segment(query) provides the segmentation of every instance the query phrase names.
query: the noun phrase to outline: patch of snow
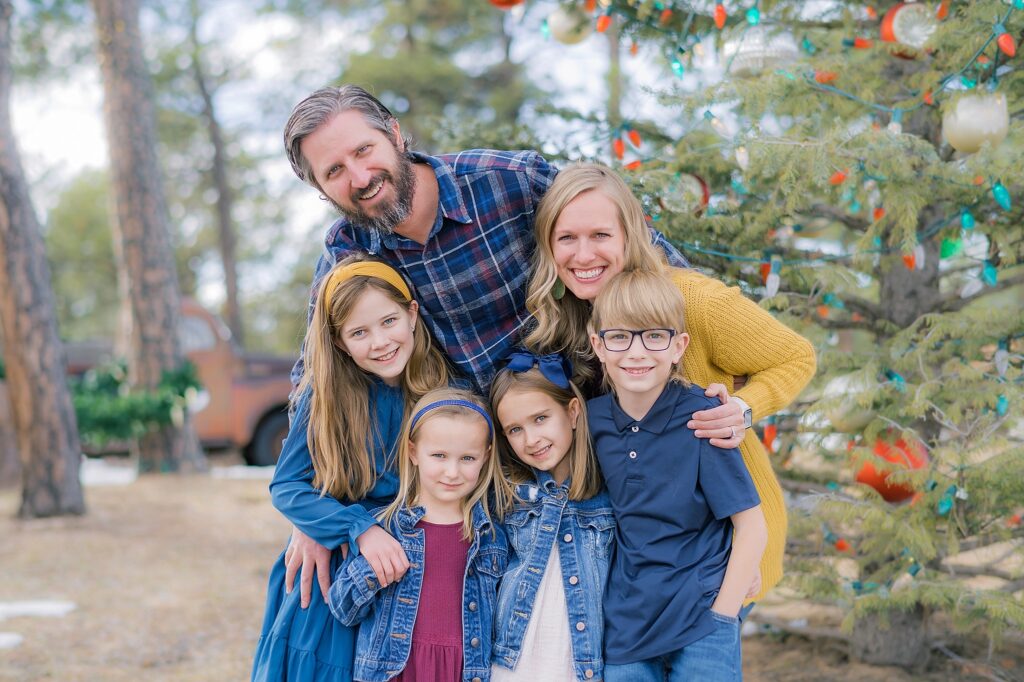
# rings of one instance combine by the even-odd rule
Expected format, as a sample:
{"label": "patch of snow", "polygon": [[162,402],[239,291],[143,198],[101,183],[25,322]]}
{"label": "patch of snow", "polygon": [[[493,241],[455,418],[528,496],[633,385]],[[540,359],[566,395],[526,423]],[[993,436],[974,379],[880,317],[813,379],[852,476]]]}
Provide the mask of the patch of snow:
{"label": "patch of snow", "polygon": [[0,620],[22,616],[41,616],[58,617],[65,616],[76,608],[75,603],[69,601],[51,600],[33,600],[26,601],[0,602]]}
{"label": "patch of snow", "polygon": [[124,465],[110,464],[106,460],[83,457],[80,469],[80,479],[83,486],[91,487],[102,486],[121,486],[130,484],[136,480],[138,474],[136,466],[130,463]]}
{"label": "patch of snow", "polygon": [[275,466],[263,466],[231,465],[233,466],[218,467],[212,468],[210,474],[212,478],[223,479],[245,479],[270,480],[273,476]]}
{"label": "patch of snow", "polygon": [[24,639],[22,635],[10,632],[0,632],[0,649],[9,649],[14,648],[20,645]]}

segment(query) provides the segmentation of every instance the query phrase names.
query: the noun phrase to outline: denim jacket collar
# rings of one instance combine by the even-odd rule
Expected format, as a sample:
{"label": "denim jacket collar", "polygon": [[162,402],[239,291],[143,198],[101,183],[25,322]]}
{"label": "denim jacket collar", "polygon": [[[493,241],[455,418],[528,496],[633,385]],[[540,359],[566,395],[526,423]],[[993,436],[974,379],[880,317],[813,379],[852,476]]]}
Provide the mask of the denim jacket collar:
{"label": "denim jacket collar", "polygon": [[557,483],[549,471],[534,470],[536,484],[548,494],[555,494],[560,491],[567,492],[570,484],[570,479],[568,478],[561,484]]}
{"label": "denim jacket collar", "polygon": [[[426,511],[424,507],[420,506],[403,506],[398,511],[396,515],[396,519],[401,530],[408,532],[414,530],[416,525],[425,515]],[[481,533],[490,528],[492,523],[483,509],[482,503],[478,501],[474,505],[472,509],[472,520],[474,532],[477,534]]]}

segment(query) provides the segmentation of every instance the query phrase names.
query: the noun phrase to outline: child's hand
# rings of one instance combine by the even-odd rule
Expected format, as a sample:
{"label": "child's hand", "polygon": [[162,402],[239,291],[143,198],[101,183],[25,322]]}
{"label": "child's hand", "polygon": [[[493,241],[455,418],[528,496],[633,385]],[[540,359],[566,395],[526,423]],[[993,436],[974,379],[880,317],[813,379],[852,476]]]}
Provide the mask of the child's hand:
{"label": "child's hand", "polygon": [[726,387],[722,384],[715,383],[708,386],[705,395],[709,397],[718,397],[723,404],[708,410],[702,410],[694,413],[687,426],[695,431],[695,436],[699,438],[708,438],[711,445],[725,449],[738,447],[745,435],[743,410],[738,403],[731,401]]}
{"label": "child's hand", "polygon": [[755,597],[760,593],[762,586],[762,582],[760,573],[760,569],[754,574],[754,578],[744,598],[747,599],[751,599]]}
{"label": "child's hand", "polygon": [[326,603],[331,581],[330,566],[330,550],[310,538],[293,526],[290,542],[285,554],[286,571],[285,580],[286,592],[290,594],[293,588],[295,575],[301,568],[300,581],[300,604],[303,609],[308,607],[311,597],[313,574],[315,569],[322,596]]}
{"label": "child's hand", "polygon": [[366,559],[374,571],[377,580],[382,588],[401,579],[409,568],[408,558],[399,542],[380,526],[374,525],[357,537],[356,542],[360,552]]}

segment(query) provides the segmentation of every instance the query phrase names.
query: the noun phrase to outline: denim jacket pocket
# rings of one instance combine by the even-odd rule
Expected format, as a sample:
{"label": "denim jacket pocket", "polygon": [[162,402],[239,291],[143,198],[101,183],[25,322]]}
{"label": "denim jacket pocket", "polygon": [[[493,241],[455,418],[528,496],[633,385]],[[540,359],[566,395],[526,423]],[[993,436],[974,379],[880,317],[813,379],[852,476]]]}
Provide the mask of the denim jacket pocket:
{"label": "denim jacket pocket", "polygon": [[508,542],[514,551],[521,553],[525,547],[532,546],[537,530],[535,520],[539,518],[541,511],[539,507],[518,508],[507,514],[504,520],[504,527],[508,538]]}
{"label": "denim jacket pocket", "polygon": [[508,560],[507,553],[498,549],[484,549],[479,552],[474,560],[473,565],[480,573],[496,580],[500,579],[504,574]]}
{"label": "denim jacket pocket", "polygon": [[600,558],[607,558],[610,554],[611,545],[614,535],[615,522],[612,514],[587,515],[583,514],[578,517],[578,522],[583,534],[585,546]]}

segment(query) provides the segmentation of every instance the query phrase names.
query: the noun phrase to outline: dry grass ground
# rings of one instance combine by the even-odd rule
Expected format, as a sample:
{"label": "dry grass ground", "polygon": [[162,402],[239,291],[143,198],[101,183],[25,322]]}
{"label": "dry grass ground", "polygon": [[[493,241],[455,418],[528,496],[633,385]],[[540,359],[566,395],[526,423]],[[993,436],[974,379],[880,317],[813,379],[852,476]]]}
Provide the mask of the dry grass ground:
{"label": "dry grass ground", "polygon": [[[246,680],[261,622],[266,576],[286,537],[287,526],[271,507],[265,480],[227,480],[201,476],[147,476],[127,486],[87,488],[88,515],[80,518],[31,521],[16,521],[17,491],[0,490],[0,602],[34,599],[70,600],[78,609],[61,618],[21,617],[0,621],[0,630],[25,636],[20,647],[0,651],[0,682],[47,680],[101,682]],[[838,645],[825,640],[812,641],[801,637],[757,636],[744,639],[745,679],[755,681],[845,680],[850,682],[991,679],[992,669],[968,668],[944,662],[918,677],[896,669],[851,664]],[[813,627],[829,615],[778,598],[757,608],[783,619],[807,617]],[[1018,661],[1002,657],[1000,679],[1024,677]]]}

